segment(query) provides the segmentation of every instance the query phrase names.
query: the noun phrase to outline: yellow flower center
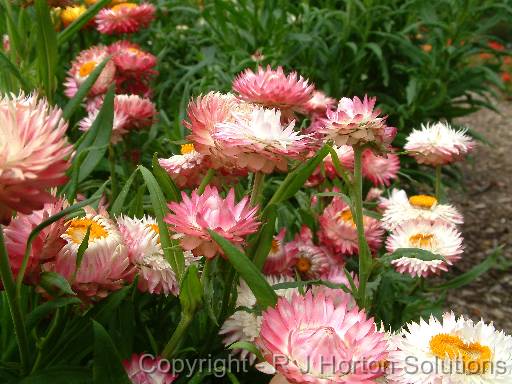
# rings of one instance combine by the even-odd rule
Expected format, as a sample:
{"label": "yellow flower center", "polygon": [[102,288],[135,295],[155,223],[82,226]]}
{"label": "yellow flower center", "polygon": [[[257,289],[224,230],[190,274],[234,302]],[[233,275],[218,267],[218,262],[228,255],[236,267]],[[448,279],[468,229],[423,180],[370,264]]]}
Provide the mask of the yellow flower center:
{"label": "yellow flower center", "polygon": [[137,7],[137,3],[123,2],[113,6],[111,9],[114,11],[120,11],[124,9],[128,9]]}
{"label": "yellow flower center", "polygon": [[437,357],[441,359],[448,358],[453,361],[461,360],[463,364],[464,373],[469,374],[483,374],[490,368],[492,355],[491,349],[488,346],[482,345],[476,342],[470,343],[465,343],[460,337],[447,334],[437,334],[431,338],[429,343],[431,352]]}
{"label": "yellow flower center", "polygon": [[420,233],[413,235],[409,238],[409,242],[414,246],[416,247],[423,248],[431,246],[434,240],[434,235],[432,234],[427,234]]}
{"label": "yellow flower center", "polygon": [[181,154],[183,155],[188,154],[195,151],[195,148],[193,144],[192,143],[189,143],[181,145]]}
{"label": "yellow flower center", "polygon": [[437,205],[437,200],[435,197],[428,195],[414,195],[409,198],[409,203],[413,206],[417,208],[426,209],[431,209],[436,203]]}
{"label": "yellow flower center", "polygon": [[97,62],[95,61],[89,61],[85,63],[80,67],[79,72],[80,76],[83,77],[88,76],[95,68],[97,64]]}
{"label": "yellow flower center", "polygon": [[297,270],[301,273],[305,273],[311,270],[311,262],[309,258],[304,257],[300,257],[297,262],[296,265]]}
{"label": "yellow flower center", "polygon": [[87,218],[79,218],[70,220],[68,229],[66,230],[66,234],[70,236],[73,242],[77,244],[81,244],[84,238],[88,228],[90,227],[89,241],[103,238],[108,236],[108,231],[99,223],[91,219]]}
{"label": "yellow flower center", "polygon": [[64,9],[61,13],[60,16],[61,20],[64,25],[64,26],[68,26],[70,24],[82,15],[86,11],[86,7],[82,5],[77,5],[79,6],[69,6]]}
{"label": "yellow flower center", "polygon": [[271,251],[274,253],[278,252],[280,247],[280,244],[278,240],[274,239],[273,238],[271,245]]}
{"label": "yellow flower center", "polygon": [[339,215],[339,220],[347,223],[351,223],[352,225],[356,225],[355,224],[352,213],[349,207],[340,212]]}

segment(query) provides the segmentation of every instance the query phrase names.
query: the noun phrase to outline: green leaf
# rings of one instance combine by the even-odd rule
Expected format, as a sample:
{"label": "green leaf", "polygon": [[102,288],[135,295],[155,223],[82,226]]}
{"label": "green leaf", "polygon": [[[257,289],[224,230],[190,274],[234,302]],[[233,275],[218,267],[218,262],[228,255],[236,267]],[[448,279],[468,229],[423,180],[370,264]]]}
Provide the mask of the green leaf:
{"label": "green leaf", "polygon": [[489,270],[493,267],[498,264],[498,257],[502,251],[500,247],[491,253],[485,260],[478,264],[468,271],[452,279],[445,283],[435,286],[427,288],[428,290],[439,291],[441,290],[456,289],[466,285],[470,283]]}
{"label": "green leaf", "polygon": [[110,59],[110,55],[100,63],[89,75],[86,80],[82,83],[74,97],[70,100],[69,100],[65,107],[63,111],[63,119],[69,120],[80,105],[82,101],[87,95],[94,84],[100,75],[103,69]]}
{"label": "green leaf", "polygon": [[122,209],[124,208],[124,204],[129,192],[134,179],[137,174],[137,170],[134,170],[130,176],[124,184],[123,187],[112,205],[110,209],[110,215],[115,217],[121,214]]}
{"label": "green leaf", "polygon": [[36,372],[25,378],[10,382],[7,384],[41,384],[45,383],[60,384],[91,384],[91,370],[83,367],[76,367],[68,366],[66,367],[51,367],[41,371]]}
{"label": "green leaf", "polygon": [[92,322],[94,335],[94,349],[93,372],[93,384],[103,384],[107,383],[126,384],[130,384],[131,383],[122,364],[117,350],[111,338],[101,324],[93,320]]}
{"label": "green leaf", "polygon": [[274,194],[267,205],[267,207],[271,204],[277,204],[286,200],[294,196],[297,191],[300,190],[309,177],[319,165],[327,155],[329,152],[329,148],[326,144],[315,156],[299,166],[294,170],[288,174]]}
{"label": "green leaf", "polygon": [[43,319],[55,310],[68,305],[78,304],[82,303],[80,299],[76,297],[62,297],[60,298],[55,298],[40,305],[35,308],[28,315],[26,319],[26,326],[28,332],[40,322]]}
{"label": "green leaf", "polygon": [[88,8],[86,12],[60,32],[58,36],[58,42],[59,46],[60,46],[67,41],[91,20],[103,7],[110,3],[111,0],[99,0],[90,7]]}
{"label": "green leaf", "polygon": [[244,253],[230,242],[212,230],[209,230],[210,235],[213,239],[221,248],[234,268],[243,278],[255,296],[257,301],[262,308],[266,308],[270,306],[274,306],[277,302],[277,296],[272,288],[256,266]]}
{"label": "green leaf", "polygon": [[131,286],[127,286],[110,294],[108,297],[97,304],[90,310],[90,316],[94,318],[98,322],[104,324],[108,322],[112,317],[117,308],[119,307],[128,294],[132,288]]}
{"label": "green leaf", "polygon": [[265,217],[263,219],[264,223],[261,229],[258,234],[254,239],[254,244],[255,250],[252,258],[256,266],[260,271],[265,263],[265,262],[271,249],[275,230],[275,225],[277,217],[277,206],[274,204],[270,204],[272,205],[267,206],[266,213]]}
{"label": "green leaf", "polygon": [[183,313],[193,315],[202,304],[202,293],[203,289],[199,278],[197,266],[192,264],[185,272],[183,279],[180,285],[180,292],[179,297]]}
{"label": "green leaf", "polygon": [[168,174],[160,165],[158,160],[156,152],[153,157],[152,164],[153,173],[165,197],[168,202],[173,201],[180,201],[181,199],[180,191]]}
{"label": "green leaf", "polygon": [[150,193],[150,197],[159,228],[160,239],[165,257],[170,264],[176,274],[178,282],[180,281],[183,275],[184,267],[184,256],[177,242],[171,239],[167,225],[164,220],[167,210],[167,205],[162,192],[153,174],[146,168],[142,166],[138,167],[144,179]]}
{"label": "green leaf", "polygon": [[62,293],[72,295],[77,295],[72,289],[68,281],[61,275],[55,272],[43,272],[40,276],[40,286],[42,287],[49,293],[53,296],[55,296],[55,289],[61,291],[57,293]]}
{"label": "green leaf", "polygon": [[37,57],[39,78],[43,86],[46,97],[50,100],[52,99],[54,90],[56,89],[56,77],[58,61],[57,36],[53,25],[47,0],[35,0],[35,8],[37,20],[37,42],[36,46],[37,50]]}
{"label": "green leaf", "polygon": [[[77,150],[76,156],[87,148],[88,152],[86,157],[82,162],[79,173],[78,181],[81,182],[87,178],[103,158],[110,142],[113,124],[114,112],[114,88],[112,85],[105,96],[103,104],[97,116],[90,129],[85,134],[90,136],[90,140],[84,140]],[[91,140],[92,144],[88,145]]]}
{"label": "green leaf", "polygon": [[84,254],[88,247],[91,227],[90,224],[87,228],[86,232],[77,252],[76,265],[75,273],[77,272],[80,267],[83,257]]}
{"label": "green leaf", "polygon": [[381,260],[385,261],[389,261],[397,259],[402,257],[415,258],[424,261],[429,261],[440,260],[445,261],[446,259],[441,255],[435,254],[426,250],[419,248],[398,248],[392,253],[384,256]]}
{"label": "green leaf", "polygon": [[2,69],[10,72],[18,79],[23,89],[27,91],[32,88],[27,83],[24,76],[20,73],[18,69],[9,59],[4,53],[0,51],[0,65]]}

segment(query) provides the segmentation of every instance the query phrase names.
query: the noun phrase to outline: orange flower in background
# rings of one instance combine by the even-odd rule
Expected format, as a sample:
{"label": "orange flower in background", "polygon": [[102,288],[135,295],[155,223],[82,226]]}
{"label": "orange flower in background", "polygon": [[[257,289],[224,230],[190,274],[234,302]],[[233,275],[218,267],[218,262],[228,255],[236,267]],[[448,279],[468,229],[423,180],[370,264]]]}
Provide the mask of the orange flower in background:
{"label": "orange flower in background", "polygon": [[512,78],[510,73],[508,72],[502,72],[501,77],[503,82],[507,83],[511,82]]}
{"label": "orange flower in background", "polygon": [[421,48],[424,52],[428,53],[431,52],[433,47],[432,46],[431,44],[423,44],[422,46],[421,44]]}
{"label": "orange flower in background", "polygon": [[488,43],[488,47],[496,51],[504,51],[505,49],[504,45],[498,42],[494,41],[489,41]]}
{"label": "orange flower in background", "polygon": [[61,11],[60,16],[61,21],[65,28],[69,25],[81,16],[81,15],[85,13],[87,9],[84,5],[73,5],[65,8]]}

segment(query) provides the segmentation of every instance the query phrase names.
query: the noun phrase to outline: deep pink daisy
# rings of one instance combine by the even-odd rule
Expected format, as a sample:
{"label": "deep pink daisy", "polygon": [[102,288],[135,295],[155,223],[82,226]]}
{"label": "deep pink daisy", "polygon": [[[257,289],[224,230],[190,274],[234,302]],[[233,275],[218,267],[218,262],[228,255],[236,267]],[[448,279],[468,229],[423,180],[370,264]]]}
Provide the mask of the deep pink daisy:
{"label": "deep pink daisy", "polygon": [[264,265],[263,270],[264,274],[269,275],[290,275],[290,271],[288,258],[288,254],[285,247],[284,238],[286,234],[286,228],[282,228],[277,235],[273,237],[271,248]]}
{"label": "deep pink daisy", "polygon": [[120,73],[128,73],[136,75],[143,75],[148,73],[155,74],[154,68],[157,63],[156,57],[150,53],[143,50],[139,45],[126,40],[119,40],[107,47],[109,54],[113,55],[113,60],[117,68]]}
{"label": "deep pink daisy", "polygon": [[[334,197],[330,204],[326,207],[319,219],[320,228],[318,235],[321,242],[326,245],[337,255],[352,255],[358,252],[358,244],[357,229],[349,206],[343,200],[338,197]],[[384,230],[378,220],[369,216],[364,215],[363,220],[365,236],[369,246],[372,251],[376,251],[381,245],[383,240]]]}
{"label": "deep pink daisy", "polygon": [[[333,160],[330,154],[323,159],[323,164],[316,168],[315,170],[309,178],[306,185],[310,187],[316,186],[320,184],[324,181],[326,177],[331,180],[339,178],[339,176],[334,166]],[[341,165],[344,169],[350,172],[353,170],[354,164],[354,152],[352,147],[347,145],[339,146],[339,147],[334,145],[333,148],[337,155]]]}
{"label": "deep pink daisy", "polygon": [[334,305],[333,301],[322,293],[314,296],[310,291],[304,296],[294,294],[290,300],[279,298],[276,307],[266,310],[263,314],[260,336],[257,342],[266,361],[270,364],[291,383],[300,383],[323,384],[329,383],[362,384],[374,384],[376,379],[384,374],[383,362],[387,357],[387,341],[384,333],[378,332],[373,319],[368,319],[366,313],[356,306],[349,308],[346,304]]}
{"label": "deep pink daisy", "polygon": [[240,74],[234,79],[232,87],[234,91],[238,93],[241,99],[249,102],[259,104],[268,108],[277,108],[285,110],[297,111],[302,112],[306,110],[306,105],[313,96],[314,86],[306,79],[294,72],[286,75],[280,65],[275,71],[269,65],[265,70],[260,66],[255,74],[250,67]]}
{"label": "deep pink daisy", "polygon": [[[101,44],[80,52],[80,53],[72,63],[66,79],[64,85],[65,88],[64,93],[69,98],[73,97],[83,83],[99,64],[105,60],[109,54],[107,48]],[[107,91],[109,86],[113,83],[116,71],[115,63],[110,59],[103,69],[100,75],[89,92],[89,96],[94,96],[103,94]]]}
{"label": "deep pink daisy", "polygon": [[235,201],[235,192],[232,188],[224,200],[220,195],[216,187],[207,186],[203,194],[199,195],[195,189],[189,198],[183,191],[181,203],[173,202],[168,205],[171,212],[166,216],[165,220],[180,237],[182,247],[186,250],[190,250],[196,255],[211,258],[222,252],[208,233],[208,229],[212,230],[233,243],[238,244],[243,244],[246,235],[256,232],[260,224],[257,220],[256,215],[258,207],[250,207],[248,197],[244,197],[237,205]]}
{"label": "deep pink daisy", "polygon": [[310,100],[306,103],[305,108],[308,114],[312,115],[316,115],[325,116],[327,110],[330,110],[336,104],[336,100],[328,96],[324,93],[320,91],[314,91]]}
{"label": "deep pink daisy", "polygon": [[137,31],[142,28],[146,28],[154,18],[156,10],[154,5],[147,3],[136,4],[136,3],[125,2],[117,4],[110,8],[102,9],[95,18],[97,29],[100,33],[107,34],[113,34],[132,33]]}
{"label": "deep pink daisy", "polygon": [[363,176],[367,178],[376,186],[384,186],[388,187],[391,183],[392,180],[397,178],[400,167],[400,161],[398,155],[393,153],[389,153],[378,156],[372,150],[368,149],[363,152],[362,159],[362,168]]}
{"label": "deep pink daisy", "polygon": [[396,128],[386,126],[386,120],[387,116],[379,117],[381,111],[378,109],[374,109],[376,98],[369,98],[366,95],[362,101],[357,96],[352,99],[346,98],[341,99],[336,110],[328,110],[327,115],[328,123],[324,126],[319,128],[319,132],[325,135],[328,140],[333,140],[338,145],[356,145],[368,143],[375,143],[386,146],[390,144],[396,134]]}
{"label": "deep pink daisy", "polygon": [[7,224],[10,220],[13,209],[19,213],[28,214],[35,210],[43,209],[44,204],[54,201],[55,197],[49,193],[46,189],[64,184],[67,179],[65,173],[70,164],[68,158],[72,151],[72,147],[68,142],[66,135],[67,123],[62,117],[62,109],[55,107],[51,107],[45,99],[39,99],[36,94],[26,97],[22,92],[19,96],[9,95],[0,97],[0,223]]}
{"label": "deep pink daisy", "polygon": [[[147,98],[143,98],[137,95],[116,95],[114,99],[114,121],[112,135],[111,139],[113,143],[117,143],[125,134],[132,130],[139,130],[151,126],[154,121],[157,112],[154,103]],[[89,130],[94,122],[99,112],[103,100],[97,97],[94,101],[96,105],[88,105],[89,112],[88,116],[81,120],[79,124],[80,130],[85,131]]]}

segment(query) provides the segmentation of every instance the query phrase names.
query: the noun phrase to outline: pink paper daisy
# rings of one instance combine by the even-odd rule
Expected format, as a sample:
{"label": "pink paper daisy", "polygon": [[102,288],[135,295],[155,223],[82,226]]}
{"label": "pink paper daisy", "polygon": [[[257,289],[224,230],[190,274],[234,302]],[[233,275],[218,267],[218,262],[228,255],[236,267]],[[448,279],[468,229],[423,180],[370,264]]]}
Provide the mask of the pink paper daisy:
{"label": "pink paper daisy", "polygon": [[312,115],[313,114],[319,115],[321,116],[325,116],[327,110],[330,110],[336,104],[336,100],[330,97],[326,96],[324,92],[318,91],[314,91],[310,100],[306,103],[305,108],[308,114]]}
{"label": "pink paper daisy", "polygon": [[161,357],[155,358],[148,354],[132,354],[131,358],[123,361],[123,365],[130,380],[133,384],[172,384],[178,377],[169,372],[162,371],[162,368],[172,366],[169,364],[164,364]]}
{"label": "pink paper daisy", "polygon": [[385,146],[390,144],[396,134],[396,128],[386,126],[386,120],[387,116],[379,117],[381,111],[378,109],[374,110],[376,99],[365,96],[362,102],[357,96],[352,99],[346,98],[341,99],[336,110],[327,110],[327,117],[328,121],[325,126],[319,128],[319,132],[325,135],[327,140],[333,140],[338,145],[358,145],[368,143],[374,143]]}
{"label": "pink paper daisy", "polygon": [[268,108],[277,108],[285,110],[302,112],[306,110],[306,105],[313,96],[314,86],[301,76],[294,71],[287,76],[280,65],[275,71],[269,65],[265,70],[260,66],[255,74],[251,69],[247,69],[234,79],[232,87],[234,91],[238,93],[241,99],[252,103],[259,104]]}
{"label": "pink paper daisy", "polygon": [[295,236],[294,240],[286,244],[286,253],[287,253],[289,273],[293,276],[298,272],[303,279],[307,280],[320,278],[320,276],[328,272],[334,261],[333,257],[325,247],[318,246],[313,243],[313,237],[310,227],[303,225],[300,232]]}
{"label": "pink paper daisy", "polygon": [[114,5],[111,9],[102,9],[97,15],[95,19],[98,32],[105,34],[113,34],[132,33],[137,31],[142,28],[146,28],[154,18],[156,10],[154,5],[147,3],[136,4],[136,3],[125,2]]}
{"label": "pink paper daisy", "polygon": [[[324,181],[326,177],[331,180],[339,178],[338,174],[334,166],[333,160],[330,154],[325,157],[321,166],[317,167],[313,173],[308,180],[306,186],[311,187],[316,186],[320,184]],[[333,148],[337,155],[341,165],[344,169],[350,172],[353,170],[354,164],[354,152],[352,147],[347,145],[337,146],[334,145]]]}
{"label": "pink paper daisy", "polygon": [[[151,126],[154,121],[157,112],[154,104],[149,99],[141,97],[137,95],[116,95],[114,99],[114,121],[111,140],[113,144],[121,140],[122,136],[132,130],[139,130]],[[88,131],[94,122],[98,114],[102,103],[102,99],[93,99],[97,106],[91,105],[88,106],[89,112],[88,116],[81,120],[79,124],[80,131]]]}
{"label": "pink paper daisy", "polygon": [[[4,229],[5,243],[13,275],[16,277],[21,267],[28,239],[30,234],[35,227],[52,216],[60,212],[67,204],[63,199],[59,199],[53,203],[48,203],[44,205],[43,209],[35,211],[30,214],[18,214]],[[60,236],[68,229],[64,222],[64,219],[60,219],[49,226],[45,227],[33,240],[26,271],[24,278],[25,282],[31,284],[37,284],[41,273],[41,264],[53,260],[66,243]]]}
{"label": "pink paper daisy", "polygon": [[193,144],[185,144],[181,146],[181,154],[174,155],[166,159],[159,159],[160,166],[166,170],[169,175],[180,189],[187,188],[197,188],[208,171],[210,163],[209,157],[206,155],[196,151]]}
{"label": "pink paper daisy", "polygon": [[[326,245],[337,255],[352,255],[358,252],[358,246],[357,229],[349,206],[343,200],[338,197],[334,197],[330,204],[326,207],[319,219],[320,229],[318,235],[321,242]],[[369,216],[364,215],[363,220],[365,236],[369,246],[372,251],[376,251],[381,245],[383,240],[384,230],[378,220]]]}
{"label": "pink paper daisy", "polygon": [[283,171],[288,170],[288,159],[303,159],[311,142],[309,136],[301,135],[294,130],[295,120],[286,126],[282,126],[280,110],[258,108],[253,110],[250,116],[246,114],[235,115],[235,122],[227,122],[216,124],[216,131],[212,136],[221,148],[223,153],[234,161],[238,168],[247,169],[253,172],[271,173],[276,169]]}
{"label": "pink paper daisy", "polygon": [[264,311],[258,343],[265,359],[269,363],[290,382],[318,384],[333,383],[343,383],[374,384],[376,378],[383,375],[382,362],[387,358],[387,343],[384,333],[378,332],[373,319],[368,319],[366,313],[357,307],[350,309],[344,304],[335,306],[330,298],[326,298],[322,293],[315,295],[309,292],[304,296],[295,294],[290,301],[280,297],[275,308]]}
{"label": "pink paper daisy", "polygon": [[404,149],[408,151],[415,158],[418,163],[435,166],[448,164],[459,160],[475,147],[475,142],[467,135],[465,130],[456,130],[446,123],[439,122],[434,124],[421,125],[421,129],[414,129],[408,137]]}
{"label": "pink paper daisy", "polygon": [[376,186],[384,186],[388,187],[391,183],[391,180],[398,178],[398,172],[400,169],[400,161],[398,155],[391,153],[384,154],[380,156],[376,155],[372,150],[368,149],[363,152],[362,159],[362,168],[363,176],[367,178]]}
{"label": "pink paper daisy", "polygon": [[257,207],[250,207],[248,198],[244,197],[239,203],[235,205],[235,192],[232,188],[224,200],[220,195],[216,187],[207,186],[203,194],[199,195],[195,189],[190,198],[182,191],[182,203],[173,202],[168,206],[172,213],[168,214],[165,220],[170,226],[172,230],[181,236],[182,247],[186,250],[190,250],[196,255],[211,258],[222,252],[208,233],[208,229],[212,230],[233,243],[243,245],[245,236],[257,231],[259,224],[256,218]]}
{"label": "pink paper daisy", "polygon": [[398,272],[409,274],[414,277],[425,277],[435,274],[439,274],[443,271],[447,271],[450,266],[461,258],[463,251],[462,239],[461,235],[454,226],[443,222],[420,219],[407,221],[396,227],[386,241],[386,249],[391,253],[401,248],[416,248],[425,250],[441,256],[446,260],[424,260],[420,258],[408,257],[403,257],[393,260],[392,263]]}
{"label": "pink paper daisy", "polygon": [[[64,84],[65,89],[64,93],[67,97],[72,98],[83,83],[99,64],[101,64],[109,55],[107,48],[101,44],[80,52],[80,53],[72,63],[68,75]],[[114,62],[110,59],[103,69],[100,75],[92,87],[89,92],[89,96],[94,96],[106,93],[110,85],[114,80],[116,69]]]}
{"label": "pink paper daisy", "polygon": [[[336,308],[339,305],[345,305],[350,308],[353,308],[356,304],[354,297],[351,294],[340,288],[332,288],[325,285],[316,285],[312,287],[312,291],[316,296],[321,292],[328,298],[332,300]],[[329,270],[323,273],[320,277],[321,280],[337,285],[341,285],[350,290],[352,289],[349,281],[343,269],[343,266],[332,266]],[[358,279],[352,272],[351,276],[356,287],[360,286]]]}
{"label": "pink paper daisy", "polygon": [[64,184],[68,178],[64,175],[70,164],[68,158],[72,151],[72,147],[68,142],[66,135],[67,123],[62,117],[62,109],[55,107],[51,107],[45,99],[39,99],[36,94],[27,97],[22,93],[18,96],[12,95],[0,97],[0,223],[7,224],[10,220],[13,209],[19,213],[28,214],[35,210],[43,209],[44,204],[54,201],[55,197],[48,192],[48,188]]}
{"label": "pink paper daisy", "polygon": [[286,248],[284,242],[284,238],[286,234],[286,228],[282,228],[276,237],[275,235],[272,241],[271,249],[268,255],[263,268],[263,273],[267,275],[279,275],[290,274],[288,253],[286,252]]}
{"label": "pink paper daisy", "polygon": [[120,73],[127,73],[135,75],[144,75],[148,73],[152,74],[156,73],[153,68],[157,65],[157,60],[155,56],[141,49],[139,45],[126,40],[119,40],[107,47],[109,54],[113,55],[112,59]]}
{"label": "pink paper daisy", "polygon": [[[66,241],[66,245],[60,251],[54,263],[47,263],[48,269],[58,273],[66,278],[74,289],[86,298],[96,297],[101,298],[107,296],[110,291],[120,289],[124,283],[126,278],[133,274],[133,269],[130,264],[127,247],[123,244],[122,237],[116,225],[106,216],[94,213],[91,209],[87,209],[88,213],[83,217],[79,217],[71,220],[67,223],[68,227],[66,231],[61,237]],[[90,227],[88,247],[84,253],[78,270],[76,266],[79,246],[82,242],[87,231]]]}

